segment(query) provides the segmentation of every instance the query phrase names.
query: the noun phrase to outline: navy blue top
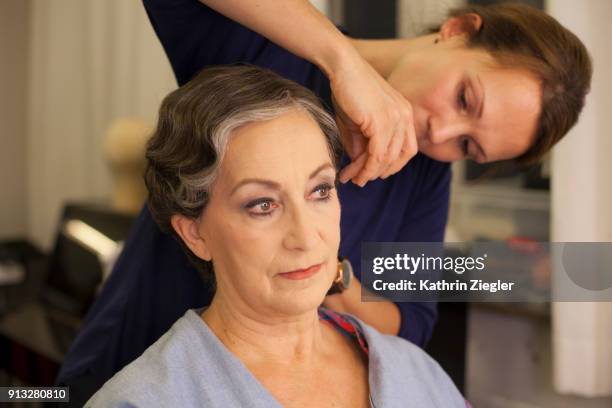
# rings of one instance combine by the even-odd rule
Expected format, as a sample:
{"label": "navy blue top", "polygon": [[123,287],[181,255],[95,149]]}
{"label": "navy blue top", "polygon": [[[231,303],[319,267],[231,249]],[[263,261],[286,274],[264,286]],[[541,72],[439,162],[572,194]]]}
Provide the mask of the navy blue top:
{"label": "navy blue top", "polygon": [[[59,377],[60,383],[77,384],[84,378],[99,386],[124,366],[135,359],[189,309],[210,304],[211,293],[196,271],[188,262],[177,242],[159,230],[145,206],[139,216],[126,243],[124,250],[102,292],[88,313],[82,330],[65,358]],[[360,277],[360,253],[361,241],[442,241],[448,213],[450,166],[417,154],[401,171],[385,180],[376,180],[361,188],[349,182],[338,187],[342,208],[341,225],[342,237],[340,253],[352,261],[356,276]],[[145,8],[169,59],[179,84],[184,84],[201,69],[208,65],[245,62],[268,68],[313,90],[330,107],[330,89],[328,80],[316,66],[292,54],[250,30],[217,13],[195,0],[144,0]],[[436,303],[397,303],[401,313],[400,336],[422,347],[427,343],[436,320]]]}

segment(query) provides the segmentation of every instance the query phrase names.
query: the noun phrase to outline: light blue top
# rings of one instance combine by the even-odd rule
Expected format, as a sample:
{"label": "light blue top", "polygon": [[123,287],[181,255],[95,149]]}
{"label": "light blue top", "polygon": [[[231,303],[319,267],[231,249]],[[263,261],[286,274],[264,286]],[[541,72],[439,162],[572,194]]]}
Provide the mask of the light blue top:
{"label": "light blue top", "polygon": [[[268,408],[281,406],[237,358],[225,347],[194,310],[189,310],[156,342],[152,345],[137,359],[125,367],[112,378],[86,403],[86,407],[239,407]],[[466,407],[465,401],[450,379],[437,363],[418,347],[399,337],[384,335],[357,319],[351,316],[357,323],[368,344],[370,400],[374,408],[412,407],[425,408],[432,407]]]}

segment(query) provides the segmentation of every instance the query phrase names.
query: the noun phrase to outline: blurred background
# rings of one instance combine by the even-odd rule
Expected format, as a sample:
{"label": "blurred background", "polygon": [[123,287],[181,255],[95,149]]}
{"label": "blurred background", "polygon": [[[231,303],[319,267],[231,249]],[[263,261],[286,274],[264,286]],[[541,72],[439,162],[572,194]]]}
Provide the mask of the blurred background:
{"label": "blurred background", "polygon": [[[0,280],[0,385],[50,385],[86,311],[108,274],[145,196],[141,180],[143,147],[156,118],[156,111],[163,97],[177,86],[173,74],[139,0],[0,0]],[[612,3],[608,0],[534,0],[526,2],[547,11],[580,37],[592,54],[595,68],[591,92],[580,122],[541,165],[521,170],[507,163],[493,167],[461,162],[454,165],[450,220],[446,236],[448,241],[498,240],[503,241],[612,241],[612,78],[612,50],[610,46]],[[447,304],[441,304],[441,320],[429,351],[444,366],[475,407],[612,407],[612,303],[498,304]],[[448,9],[463,5],[465,1],[385,0],[319,0],[312,3],[356,38],[413,37],[442,21]]]}

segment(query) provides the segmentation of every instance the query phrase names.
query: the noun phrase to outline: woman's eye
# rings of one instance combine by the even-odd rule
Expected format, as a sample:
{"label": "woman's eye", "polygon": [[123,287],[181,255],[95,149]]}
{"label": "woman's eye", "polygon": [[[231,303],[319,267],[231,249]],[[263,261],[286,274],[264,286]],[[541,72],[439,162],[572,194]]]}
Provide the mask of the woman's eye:
{"label": "woman's eye", "polygon": [[469,141],[467,138],[462,141],[462,147],[463,154],[466,158],[468,156],[469,152]]}
{"label": "woman's eye", "polygon": [[318,200],[326,200],[330,198],[331,196],[331,191],[335,187],[331,185],[332,184],[324,183],[319,185],[313,190],[313,192],[315,196],[314,198]]}
{"label": "woman's eye", "polygon": [[465,86],[461,86],[458,96],[458,103],[461,110],[467,110],[468,106],[466,96],[466,91]]}
{"label": "woman's eye", "polygon": [[258,216],[262,216],[269,215],[279,206],[272,199],[266,198],[262,198],[249,203],[245,206],[248,212],[253,215]]}

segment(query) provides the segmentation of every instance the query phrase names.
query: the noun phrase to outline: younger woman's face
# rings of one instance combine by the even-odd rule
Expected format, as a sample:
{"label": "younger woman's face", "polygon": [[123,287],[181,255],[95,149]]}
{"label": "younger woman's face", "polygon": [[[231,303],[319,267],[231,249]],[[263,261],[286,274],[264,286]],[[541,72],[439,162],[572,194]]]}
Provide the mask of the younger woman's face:
{"label": "younger woman's face", "polygon": [[217,178],[212,188],[210,201],[197,224],[198,232],[213,263],[217,284],[217,295],[222,295],[235,307],[241,307],[245,313],[257,313],[258,317],[285,316],[312,311],[321,303],[337,272],[337,258],[340,236],[340,209],[338,197],[334,188],[336,172],[329,153],[325,137],[318,125],[306,112],[296,110],[269,121],[249,124],[235,131],[230,141]]}
{"label": "younger woman's face", "polygon": [[541,104],[541,87],[539,81],[526,70],[500,67],[489,53],[481,50],[465,48],[462,36],[454,36],[429,47],[419,54],[405,55],[388,78],[389,83],[407,98],[412,105],[419,151],[434,159],[449,162],[466,158],[482,163],[515,158],[526,152],[534,140]]}

